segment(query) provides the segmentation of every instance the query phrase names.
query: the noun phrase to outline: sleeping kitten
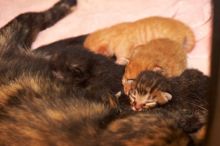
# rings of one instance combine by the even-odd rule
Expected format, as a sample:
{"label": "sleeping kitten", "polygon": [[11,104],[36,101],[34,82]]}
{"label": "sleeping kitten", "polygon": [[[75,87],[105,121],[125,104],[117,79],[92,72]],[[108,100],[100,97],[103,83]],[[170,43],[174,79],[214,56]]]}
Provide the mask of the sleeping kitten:
{"label": "sleeping kitten", "polygon": [[130,58],[133,53],[135,47],[139,45],[145,44],[154,39],[162,38],[166,38],[174,41],[179,43],[186,52],[190,52],[193,48],[195,44],[195,37],[192,31],[188,26],[181,22],[177,20],[171,18],[159,17],[151,17],[147,18],[141,19],[134,22],[117,24],[111,27],[107,28],[101,29],[90,34],[86,39],[83,45],[90,50],[96,53],[101,54],[108,56],[116,56],[116,63],[126,65],[130,60]]}
{"label": "sleeping kitten", "polygon": [[209,78],[199,71],[194,69],[186,69],[180,76],[169,78],[165,77],[159,73],[152,71],[145,71],[140,74],[134,83],[130,92],[130,103],[121,105],[124,113],[129,112],[126,108],[131,107],[130,109],[134,111],[141,111],[145,113],[163,113],[167,116],[170,116],[177,121],[176,122],[186,133],[190,134],[196,143],[199,143],[204,140],[205,136],[204,128],[207,123],[208,108],[208,104]]}
{"label": "sleeping kitten", "polygon": [[124,87],[124,92],[127,96],[131,87],[132,81],[136,79],[139,73],[146,70],[156,71],[161,73],[165,76],[169,77],[176,76],[180,75],[184,70],[186,67],[186,54],[181,45],[176,42],[173,41],[168,39],[156,39],[151,41],[145,45],[141,45],[136,47],[135,50],[131,56],[129,63],[126,65],[125,72],[123,76],[122,83]]}
{"label": "sleeping kitten", "polygon": [[139,74],[132,86],[132,88],[129,93],[129,96],[133,110],[138,111],[156,106],[157,104],[162,105],[166,103],[173,98],[180,98],[184,99],[191,98],[197,99],[195,98],[205,98],[208,87],[207,85],[208,83],[207,77],[204,75],[199,71],[191,69],[187,69],[179,76],[171,78],[167,78],[159,73],[151,71],[145,71]]}

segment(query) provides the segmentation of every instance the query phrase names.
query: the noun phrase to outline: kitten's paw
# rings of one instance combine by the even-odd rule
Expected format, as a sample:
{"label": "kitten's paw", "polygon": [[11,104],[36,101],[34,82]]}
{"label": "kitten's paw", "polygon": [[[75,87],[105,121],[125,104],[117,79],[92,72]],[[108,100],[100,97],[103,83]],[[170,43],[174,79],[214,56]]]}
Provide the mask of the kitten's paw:
{"label": "kitten's paw", "polygon": [[129,62],[129,60],[125,58],[119,58],[116,60],[116,64],[123,65],[127,65]]}
{"label": "kitten's paw", "polygon": [[117,99],[122,95],[122,91],[118,91],[115,95],[115,96]]}
{"label": "kitten's paw", "polygon": [[154,101],[150,102],[149,102],[144,105],[143,108],[148,109],[149,109],[154,107],[158,104]]}
{"label": "kitten's paw", "polygon": [[162,105],[166,103],[172,99],[172,95],[171,94],[167,92],[163,92],[161,91],[157,97],[156,96],[155,100],[157,103]]}

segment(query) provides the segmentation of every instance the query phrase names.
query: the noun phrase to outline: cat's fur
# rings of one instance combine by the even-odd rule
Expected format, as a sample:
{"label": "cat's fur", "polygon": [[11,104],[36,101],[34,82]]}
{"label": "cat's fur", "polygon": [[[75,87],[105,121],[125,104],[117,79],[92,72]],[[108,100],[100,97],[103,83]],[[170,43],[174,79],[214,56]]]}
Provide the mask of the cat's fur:
{"label": "cat's fur", "polygon": [[[124,111],[126,111],[128,107],[126,105],[135,111],[146,113],[163,113],[168,117],[170,116],[177,121],[176,122],[185,132],[189,133],[197,144],[201,144],[205,137],[205,125],[207,124],[208,106],[209,77],[204,75],[200,71],[193,69],[188,69],[179,76],[177,77],[168,78],[164,76],[159,73],[152,71],[145,71],[140,74],[134,83],[131,90],[130,95],[130,103],[122,104]],[[167,96],[172,96],[172,100],[167,103]]]}
{"label": "cat's fur", "polygon": [[[72,47],[77,49],[74,53],[69,51],[67,46],[65,51],[61,51],[57,48],[55,52],[49,53],[54,48],[32,52],[29,49],[31,42],[40,30],[41,26],[34,23],[35,19],[39,20],[46,25],[52,21],[47,18],[58,17],[63,11],[63,5],[66,12],[69,12],[71,4],[76,1],[65,0],[59,2],[52,8],[49,11],[37,13],[26,13],[13,19],[6,27],[1,28],[0,33],[1,42],[0,51],[1,56],[0,61],[0,146],[5,146],[101,146],[105,145],[116,146],[110,139],[115,137],[118,145],[129,146],[132,144],[145,144],[149,142],[153,145],[157,144],[169,146],[176,144],[180,146],[186,146],[191,144],[191,140],[182,129],[176,124],[176,119],[171,116],[167,116],[167,112],[154,112],[137,114],[135,113],[125,112],[124,116],[118,116],[117,102],[111,93],[113,84],[106,82],[110,79],[119,80],[107,72],[112,69],[116,69],[111,61],[97,55],[97,60],[90,52],[82,51],[81,47]],[[88,63],[80,63],[76,68],[74,60],[70,55],[80,54],[78,59],[82,57],[84,61],[93,61],[100,64],[102,70],[98,70],[100,68]],[[162,116],[166,120],[155,123],[154,121],[159,121]],[[120,76],[121,69],[117,72],[116,70],[117,77]],[[98,84],[98,77],[104,80]],[[152,133],[146,133],[145,129],[154,132]],[[52,17],[44,17],[51,13]],[[141,135],[138,131],[145,133],[146,135]],[[94,84],[95,88],[88,88]],[[22,33],[19,36],[19,32],[29,32],[27,33]],[[102,77],[94,75],[100,75],[99,71],[101,72]],[[90,67],[93,71],[89,72]],[[19,39],[13,39],[19,37]],[[82,54],[85,54],[84,58]]]}
{"label": "cat's fur", "polygon": [[96,53],[103,54],[107,56],[113,56],[115,55],[117,59],[116,62],[120,64],[127,64],[129,61],[135,47],[139,45],[145,44],[150,41],[154,39],[161,38],[167,38],[174,41],[179,43],[186,52],[190,52],[193,48],[195,44],[195,38],[193,33],[191,29],[185,24],[177,20],[170,18],[155,16],[156,17],[151,17],[138,20],[134,22],[130,22],[113,25],[112,27],[101,29],[90,34],[86,39],[84,43],[85,47]]}
{"label": "cat's fur", "polygon": [[[106,130],[101,133],[101,141],[101,145],[106,146],[162,146],[169,146],[188,145],[192,146],[193,144],[191,140],[188,135],[184,132],[182,130],[174,119],[162,111],[160,112],[139,113],[135,113],[120,117],[120,119],[118,119],[112,122],[108,125]],[[103,142],[102,138],[104,138]]]}
{"label": "cat's fur", "polygon": [[[162,110],[170,115],[179,122],[184,131],[190,132],[194,131],[206,123],[206,117],[208,113],[208,97],[207,97],[209,86],[209,77],[203,75],[200,71],[193,69],[189,69],[184,71],[180,76],[171,78],[167,78],[160,74],[152,71],[146,71],[141,73],[138,77],[130,93],[130,100],[132,108],[136,111],[145,110],[148,112],[153,111],[160,111]],[[172,100],[167,103],[166,96],[168,95],[172,96]],[[152,107],[152,103],[157,106],[149,110],[148,109]]]}
{"label": "cat's fur", "polygon": [[185,70],[186,66],[186,55],[185,51],[180,47],[182,47],[180,44],[168,39],[155,39],[146,44],[147,45],[142,45],[135,48],[135,50],[131,56],[129,63],[126,65],[125,72],[123,76],[122,83],[124,87],[124,91],[127,96],[130,89],[131,83],[131,81],[136,79],[140,72],[147,70],[150,70],[160,72],[164,75],[168,77],[178,76],[179,75]]}

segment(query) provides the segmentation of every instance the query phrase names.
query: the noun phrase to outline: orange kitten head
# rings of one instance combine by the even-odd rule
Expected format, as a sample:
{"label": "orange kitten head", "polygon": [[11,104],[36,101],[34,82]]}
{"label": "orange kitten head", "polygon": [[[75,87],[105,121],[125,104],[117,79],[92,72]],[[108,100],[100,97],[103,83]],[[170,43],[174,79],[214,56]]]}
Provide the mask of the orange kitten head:
{"label": "orange kitten head", "polygon": [[186,54],[179,44],[175,42],[168,39],[155,39],[157,40],[152,40],[152,41],[145,45],[141,45],[136,47],[130,59],[130,60],[125,69],[125,73],[124,73],[122,81],[124,87],[124,91],[127,96],[129,92],[133,85],[132,84],[133,82],[140,73],[140,72],[149,70],[159,72],[163,75],[167,77],[170,77],[178,75],[182,73],[182,72],[186,67]]}
{"label": "orange kitten head", "polygon": [[122,83],[124,88],[124,92],[127,96],[129,92],[132,89],[133,85],[133,84],[135,80],[139,74],[139,73],[143,71],[150,70],[162,73],[162,74],[164,73],[165,75],[164,69],[162,67],[155,63],[151,62],[145,62],[140,58],[141,59],[136,59],[129,62],[126,67],[125,70],[125,72],[122,79]]}

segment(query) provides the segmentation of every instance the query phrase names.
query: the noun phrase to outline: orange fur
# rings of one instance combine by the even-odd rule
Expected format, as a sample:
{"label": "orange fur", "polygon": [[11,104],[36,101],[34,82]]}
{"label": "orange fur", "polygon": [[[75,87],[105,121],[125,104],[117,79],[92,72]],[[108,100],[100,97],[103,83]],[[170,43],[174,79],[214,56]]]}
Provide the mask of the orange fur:
{"label": "orange fur", "polygon": [[123,76],[123,80],[124,90],[127,95],[131,87],[130,88],[130,83],[127,82],[127,80],[132,79],[136,79],[139,73],[145,70],[153,70],[156,68],[160,68],[162,72],[161,73],[168,77],[176,76],[181,74],[182,72],[186,67],[186,55],[185,51],[180,47],[182,47],[179,43],[172,41],[168,39],[158,39],[150,41],[148,44],[136,47],[134,52],[130,59],[130,61],[127,65],[125,69],[125,72]]}
{"label": "orange fur", "polygon": [[90,34],[86,39],[84,43],[84,46],[94,52],[108,56],[112,56],[115,55],[117,59],[117,63],[121,64],[125,64],[124,60],[126,59],[129,60],[133,51],[134,47],[140,45],[145,44],[154,39],[163,38],[167,38],[174,41],[180,43],[186,52],[190,52],[193,48],[195,44],[195,39],[194,35],[192,31],[188,26],[181,22],[177,20],[171,18],[159,17],[150,17],[146,18],[133,22],[129,22],[118,24],[108,28],[101,29],[97,31]]}

